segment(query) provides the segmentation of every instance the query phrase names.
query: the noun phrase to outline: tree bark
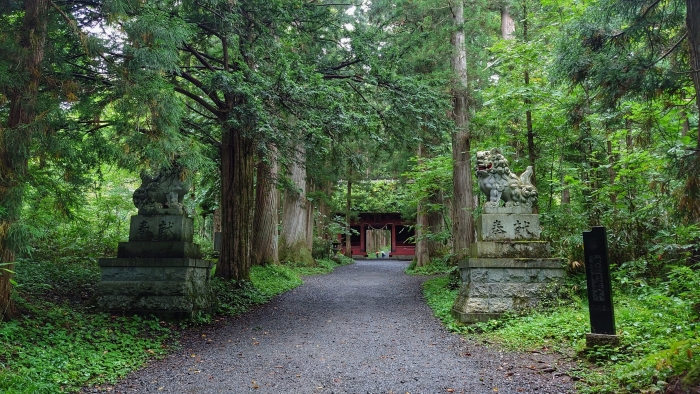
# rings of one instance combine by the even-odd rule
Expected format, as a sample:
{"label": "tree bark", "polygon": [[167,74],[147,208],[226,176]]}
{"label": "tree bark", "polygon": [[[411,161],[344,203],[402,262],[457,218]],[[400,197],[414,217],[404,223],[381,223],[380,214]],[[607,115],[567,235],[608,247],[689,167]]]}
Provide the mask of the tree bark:
{"label": "tree bark", "polygon": [[[691,75],[695,90],[696,106],[700,112],[700,3],[696,0],[686,0],[687,13],[686,17],[686,21],[688,32],[688,37],[690,57]],[[700,158],[700,121],[697,127],[697,149],[696,153]]]}
{"label": "tree bark", "polygon": [[278,247],[278,219],[279,199],[276,186],[278,175],[277,149],[272,145],[267,156],[267,160],[260,160],[257,171],[256,203],[253,224],[253,233],[252,264],[260,265],[269,264],[279,264]]}
{"label": "tree bark", "polygon": [[451,6],[455,30],[452,36],[453,53],[451,61],[452,69],[456,79],[453,88],[453,116],[456,130],[452,135],[453,177],[453,205],[452,220],[454,243],[454,262],[457,263],[467,257],[469,247],[474,240],[474,223],[472,215],[473,207],[473,192],[470,156],[470,147],[468,82],[464,26],[464,9],[463,0],[457,0]]}
{"label": "tree bark", "polygon": [[20,38],[21,53],[17,56],[17,68],[26,72],[26,79],[8,93],[9,113],[6,128],[0,127],[0,205],[3,209],[0,213],[0,314],[0,320],[13,315],[13,306],[11,301],[12,279],[16,249],[16,245],[10,245],[8,237],[12,225],[20,219],[24,186],[24,178],[27,172],[32,138],[37,111],[37,99],[41,77],[41,64],[43,60],[47,33],[48,0],[25,0],[24,7],[23,25]]}
{"label": "tree bark", "polygon": [[318,207],[319,217],[316,221],[316,227],[317,235],[326,240],[330,239],[330,234],[328,232],[328,226],[330,222],[332,213],[331,208],[327,202],[331,197],[333,190],[333,184],[329,181],[324,181],[321,189],[323,193],[324,197],[318,200]]}
{"label": "tree bark", "polygon": [[[437,257],[437,253],[440,245],[435,241],[428,238],[425,238],[426,234],[435,234],[441,230],[442,219],[440,213],[429,207],[439,203],[440,198],[438,190],[431,190],[428,197],[423,201],[418,201],[416,224],[415,232],[416,242],[415,254],[416,260],[416,266],[423,266],[428,264],[433,258]],[[418,150],[418,159],[426,157],[424,146],[420,144]]]}
{"label": "tree bark", "polygon": [[351,242],[351,228],[350,224],[351,220],[351,206],[352,178],[352,168],[350,168],[349,172],[347,188],[346,201],[346,213],[345,218],[347,227],[346,228],[346,234],[345,255],[348,257],[352,257]]}
{"label": "tree bark", "polygon": [[[534,139],[534,131],[532,119],[532,101],[529,96],[530,76],[529,69],[526,68],[524,75],[524,84],[527,92],[524,101],[526,112],[526,124],[528,149],[529,163],[533,170],[533,173],[530,180],[533,186],[537,187],[537,174],[536,159],[537,157]],[[528,19],[527,2],[523,0],[523,40],[526,44],[529,40],[528,33]],[[538,213],[537,201],[533,207],[533,208],[533,213]]]}
{"label": "tree bark", "polygon": [[[696,106],[700,112],[700,2],[696,0],[686,0],[686,23],[688,31],[687,32],[690,56],[690,70],[695,90]],[[700,121],[697,126],[697,137],[695,151],[690,168],[684,189],[684,195],[681,199],[679,209],[684,212],[688,221],[693,222],[700,222],[700,175],[698,175],[700,171]]]}
{"label": "tree bark", "polygon": [[510,13],[509,9],[507,5],[503,5],[501,8],[501,35],[503,39],[512,39],[515,31],[515,23]]}
{"label": "tree bark", "polygon": [[615,178],[616,180],[616,173],[614,168],[615,158],[612,148],[612,143],[608,134],[606,145],[608,160],[608,177],[610,185],[612,190],[609,196],[613,209],[615,209],[616,200],[618,195],[614,192]]}
{"label": "tree bark", "polygon": [[[314,228],[314,219],[316,203],[306,198],[306,229],[305,233],[306,235],[307,247],[310,252],[313,252]],[[309,179],[306,184],[307,188],[306,195],[315,191],[315,185],[311,179]]]}
{"label": "tree bark", "polygon": [[[415,231],[416,244],[415,247],[415,262],[418,267],[427,265],[430,261],[430,256],[428,248],[426,244],[425,234],[427,231],[427,215],[425,207],[425,203],[423,200],[419,200],[417,206],[417,211]],[[425,154],[423,144],[419,144],[417,155],[418,157],[418,164],[420,164]]]}
{"label": "tree bark", "polygon": [[237,128],[224,130],[222,137],[221,156],[221,181],[222,185],[221,212],[222,232],[220,258],[217,266],[216,275],[230,280],[243,281],[249,280],[249,276],[251,264],[251,228],[254,199],[254,159],[255,155],[253,142],[244,135],[244,131]]}
{"label": "tree bark", "polygon": [[289,262],[297,262],[309,265],[313,265],[313,260],[307,242],[307,210],[306,187],[306,175],[305,148],[302,143],[298,143],[295,149],[294,157],[290,166],[290,177],[297,190],[294,191],[286,190],[284,198],[282,224],[279,249],[280,261]]}
{"label": "tree bark", "polygon": [[222,209],[219,208],[215,209],[212,215],[212,240],[215,239],[215,235],[217,232],[221,232],[221,210]]}

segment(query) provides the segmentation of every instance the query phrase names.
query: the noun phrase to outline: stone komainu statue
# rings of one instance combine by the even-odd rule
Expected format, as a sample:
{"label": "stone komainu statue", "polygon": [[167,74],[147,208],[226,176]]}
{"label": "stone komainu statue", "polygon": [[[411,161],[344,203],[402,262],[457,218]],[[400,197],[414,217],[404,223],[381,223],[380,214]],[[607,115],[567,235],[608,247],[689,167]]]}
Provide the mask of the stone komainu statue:
{"label": "stone komainu statue", "polygon": [[500,199],[504,201],[506,206],[513,206],[524,205],[531,208],[537,201],[537,190],[532,184],[530,179],[533,174],[533,169],[530,165],[522,175],[518,176],[510,170],[508,161],[504,157],[499,149],[495,148],[488,151],[481,151],[477,152],[476,172],[480,189],[489,199],[485,205],[488,206],[498,207],[500,203]]}
{"label": "stone komainu statue", "polygon": [[133,193],[133,202],[138,209],[140,214],[149,212],[154,213],[162,209],[176,209],[184,214],[184,208],[183,201],[184,197],[189,190],[191,182],[184,177],[184,168],[175,162],[168,168],[162,168],[156,176],[151,176],[143,170],[140,175],[143,184]]}

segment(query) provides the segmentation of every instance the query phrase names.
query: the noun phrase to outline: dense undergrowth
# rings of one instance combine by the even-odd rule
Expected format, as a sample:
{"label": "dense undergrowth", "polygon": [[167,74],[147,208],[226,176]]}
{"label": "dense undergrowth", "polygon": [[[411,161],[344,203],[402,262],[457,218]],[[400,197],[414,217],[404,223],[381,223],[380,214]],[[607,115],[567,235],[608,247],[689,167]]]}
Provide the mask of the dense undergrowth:
{"label": "dense undergrowth", "polygon": [[[496,342],[509,349],[550,351],[578,359],[580,367],[569,372],[578,382],[576,388],[579,393],[654,393],[663,392],[684,393],[700,386],[700,322],[693,297],[672,291],[672,279],[651,287],[619,290],[614,293],[616,328],[621,340],[620,346],[586,349],[585,336],[590,330],[586,301],[569,291],[558,290],[559,301],[521,316],[510,315],[498,320],[463,326],[453,318],[450,311],[458,292],[448,274],[428,280],[424,285],[424,294],[435,315],[451,330],[467,336],[475,335]],[[700,274],[693,270],[693,278],[684,278],[691,281],[700,279]]]}
{"label": "dense undergrowth", "polygon": [[[62,262],[21,260],[16,268],[17,287],[14,296],[18,309],[17,318],[0,324],[0,393],[41,393],[74,392],[85,386],[114,382],[145,363],[150,359],[162,357],[178,345],[179,332],[188,327],[159,320],[154,317],[116,316],[92,310],[88,304],[99,278],[99,270],[94,259],[89,258],[81,261],[66,261]],[[273,297],[302,284],[301,276],[326,273],[353,260],[341,257],[335,260],[318,260],[314,268],[297,265],[256,266],[251,268],[251,281],[242,284],[215,279],[212,284],[218,299],[217,315],[236,315],[244,312],[253,306],[267,302]],[[201,315],[196,323],[207,323],[212,316]]]}

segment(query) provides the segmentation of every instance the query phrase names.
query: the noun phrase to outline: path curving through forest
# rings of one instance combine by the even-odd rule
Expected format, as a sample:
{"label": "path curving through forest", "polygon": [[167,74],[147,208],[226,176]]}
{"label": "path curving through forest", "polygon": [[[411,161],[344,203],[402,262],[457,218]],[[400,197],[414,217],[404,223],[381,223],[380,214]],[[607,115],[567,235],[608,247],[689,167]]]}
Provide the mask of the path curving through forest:
{"label": "path curving through forest", "polygon": [[570,377],[556,373],[550,356],[530,353],[507,353],[468,341],[446,331],[423,301],[421,285],[425,278],[405,275],[406,262],[391,260],[361,260],[352,265],[339,267],[332,274],[306,278],[304,285],[275,299],[268,304],[237,318],[224,319],[208,327],[192,332],[183,338],[182,349],[130,375],[110,391],[118,393],[439,393],[565,393],[572,391]]}

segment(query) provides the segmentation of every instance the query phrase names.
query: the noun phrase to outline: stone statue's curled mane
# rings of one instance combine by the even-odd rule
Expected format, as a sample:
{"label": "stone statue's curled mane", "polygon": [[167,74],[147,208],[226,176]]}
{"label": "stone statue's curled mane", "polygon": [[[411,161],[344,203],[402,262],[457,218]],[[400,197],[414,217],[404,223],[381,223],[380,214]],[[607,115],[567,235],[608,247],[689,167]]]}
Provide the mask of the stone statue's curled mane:
{"label": "stone statue's curled mane", "polygon": [[183,199],[190,187],[190,180],[185,178],[184,173],[184,168],[174,161],[170,167],[162,168],[158,174],[154,176],[149,175],[146,171],[142,171],[140,175],[143,184],[133,193],[133,201],[135,205],[139,210],[139,214],[165,213],[164,209],[172,211],[181,214],[186,212]]}
{"label": "stone statue's curled mane", "polygon": [[523,205],[527,207],[531,207],[537,202],[537,190],[532,184],[530,180],[533,174],[533,170],[531,166],[527,167],[526,171],[519,177],[510,170],[508,161],[504,157],[499,149],[495,148],[488,151],[477,151],[476,173],[481,191],[486,194],[488,199],[486,206],[498,207],[502,199],[506,206],[516,206]]}

